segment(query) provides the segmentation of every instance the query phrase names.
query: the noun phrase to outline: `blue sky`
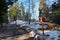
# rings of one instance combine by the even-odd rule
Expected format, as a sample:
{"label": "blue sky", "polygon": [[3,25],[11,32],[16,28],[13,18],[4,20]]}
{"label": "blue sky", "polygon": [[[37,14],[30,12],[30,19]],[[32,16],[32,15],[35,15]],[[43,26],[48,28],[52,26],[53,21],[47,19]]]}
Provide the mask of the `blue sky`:
{"label": "blue sky", "polygon": [[[35,19],[39,20],[38,19],[39,11],[38,10],[39,6],[39,2],[41,1],[37,0],[34,0],[35,3],[34,14]],[[19,5],[21,2],[23,3],[25,8],[27,9],[29,4],[28,1],[30,0],[18,0]],[[57,0],[46,0],[47,5],[49,6],[54,2]],[[32,18],[33,18],[33,14],[31,13],[32,14]]]}

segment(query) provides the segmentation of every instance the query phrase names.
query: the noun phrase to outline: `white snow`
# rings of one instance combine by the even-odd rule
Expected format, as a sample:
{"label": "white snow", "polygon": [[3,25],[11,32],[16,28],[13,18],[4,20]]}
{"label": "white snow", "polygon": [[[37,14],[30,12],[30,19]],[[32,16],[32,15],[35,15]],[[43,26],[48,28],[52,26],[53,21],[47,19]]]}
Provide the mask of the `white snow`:
{"label": "white snow", "polygon": [[[42,28],[42,26],[38,24],[42,24],[39,22],[30,22],[30,25],[27,21],[17,20],[12,22],[9,24],[14,24],[19,25],[28,26],[35,29]],[[45,29],[47,26],[44,26]]]}
{"label": "white snow", "polygon": [[16,24],[16,25],[28,23],[26,21],[18,20],[17,20],[10,23],[11,24]]}
{"label": "white snow", "polygon": [[60,31],[48,31],[50,32],[45,32],[46,35],[51,35],[47,38],[49,39],[54,38],[56,40],[58,40],[58,36],[60,35]]}
{"label": "white snow", "polygon": [[[28,26],[35,29],[42,28],[42,26],[38,24],[41,24],[41,22],[31,22],[29,25],[28,22],[20,20],[16,20],[16,21],[11,22],[11,24],[18,24],[16,25],[22,24],[24,26]],[[43,32],[47,35],[50,35],[47,40],[51,40],[49,39],[53,38],[56,40],[57,40],[59,35],[60,35],[60,31],[47,31],[49,30]],[[48,22],[45,22],[46,25]],[[44,26],[45,29],[47,26]],[[42,33],[42,31],[39,32]]]}
{"label": "white snow", "polygon": [[[55,39],[53,40],[58,40],[58,36],[60,36],[60,31],[56,31],[44,30],[44,34],[46,35],[50,35],[45,37],[47,40],[52,40],[53,37]],[[40,30],[36,31],[41,34],[42,34],[42,31]],[[41,35],[40,36],[41,38]]]}

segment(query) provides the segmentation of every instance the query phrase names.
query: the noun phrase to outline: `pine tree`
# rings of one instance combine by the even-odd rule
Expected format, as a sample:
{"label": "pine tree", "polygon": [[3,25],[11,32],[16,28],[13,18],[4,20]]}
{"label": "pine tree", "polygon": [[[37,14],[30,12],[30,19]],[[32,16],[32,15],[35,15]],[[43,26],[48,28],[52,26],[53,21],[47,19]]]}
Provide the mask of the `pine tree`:
{"label": "pine tree", "polygon": [[10,11],[10,17],[11,21],[13,21],[17,19],[18,10],[15,2],[13,6],[11,6]]}
{"label": "pine tree", "polygon": [[0,24],[4,23],[6,20],[5,18],[7,10],[7,4],[5,0],[0,0]]}
{"label": "pine tree", "polygon": [[58,0],[57,3],[55,1],[52,5],[52,12],[51,16],[52,14],[52,20],[51,18],[52,22],[53,22],[57,24],[60,24],[60,18],[59,20],[60,16],[60,0]]}
{"label": "pine tree", "polygon": [[21,3],[19,8],[18,9],[19,13],[18,11],[18,19],[23,20],[25,20],[25,9],[23,3]]}
{"label": "pine tree", "polygon": [[45,6],[46,0],[40,0],[39,7],[39,19],[40,21],[41,14]]}

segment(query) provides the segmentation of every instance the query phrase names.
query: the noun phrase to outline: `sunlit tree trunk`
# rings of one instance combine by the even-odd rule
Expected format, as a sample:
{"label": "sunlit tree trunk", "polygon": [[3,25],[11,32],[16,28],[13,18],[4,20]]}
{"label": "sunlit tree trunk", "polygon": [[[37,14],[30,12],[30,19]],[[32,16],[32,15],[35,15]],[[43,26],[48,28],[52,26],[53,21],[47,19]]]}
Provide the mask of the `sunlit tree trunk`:
{"label": "sunlit tree trunk", "polygon": [[32,1],[31,6],[32,4],[32,8],[33,18],[33,21],[35,16],[34,13],[34,9],[35,5],[34,4],[34,0],[30,0]]}

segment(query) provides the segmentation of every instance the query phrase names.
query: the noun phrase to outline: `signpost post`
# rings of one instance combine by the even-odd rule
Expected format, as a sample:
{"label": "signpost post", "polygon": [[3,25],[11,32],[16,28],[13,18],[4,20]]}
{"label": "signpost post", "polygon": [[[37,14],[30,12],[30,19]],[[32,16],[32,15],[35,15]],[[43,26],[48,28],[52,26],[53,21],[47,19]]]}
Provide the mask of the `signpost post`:
{"label": "signpost post", "polygon": [[42,24],[41,23],[42,27],[42,40],[44,40],[44,23],[42,23],[46,21],[46,17],[43,13],[41,16],[42,16],[40,19],[40,21]]}
{"label": "signpost post", "polygon": [[52,27],[56,25],[52,23],[45,24],[44,22],[46,22],[46,18],[45,14],[42,14],[40,20],[39,20],[42,24],[41,23],[42,27],[42,40],[46,40],[44,38],[44,26],[47,25],[48,27]]}

